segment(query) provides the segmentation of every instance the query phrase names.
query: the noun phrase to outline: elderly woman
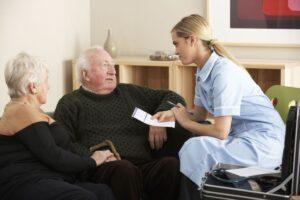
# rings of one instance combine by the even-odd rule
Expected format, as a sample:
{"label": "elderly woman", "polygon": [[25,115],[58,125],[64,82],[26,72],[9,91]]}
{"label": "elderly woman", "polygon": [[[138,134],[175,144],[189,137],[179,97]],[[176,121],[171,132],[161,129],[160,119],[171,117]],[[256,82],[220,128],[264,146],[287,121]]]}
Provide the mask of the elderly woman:
{"label": "elderly woman", "polygon": [[5,71],[5,78],[11,100],[6,106],[0,121],[0,196],[2,200],[14,199],[23,200],[33,199],[48,200],[71,199],[69,200],[93,199],[110,200],[114,198],[110,190],[106,185],[82,182],[76,179],[76,173],[95,168],[102,163],[114,160],[112,153],[108,151],[97,151],[90,157],[84,157],[71,153],[69,149],[70,140],[67,132],[61,127],[49,116],[44,113],[40,108],[42,104],[46,103],[48,87],[48,74],[45,65],[37,59],[25,53],[20,53],[7,64]]}

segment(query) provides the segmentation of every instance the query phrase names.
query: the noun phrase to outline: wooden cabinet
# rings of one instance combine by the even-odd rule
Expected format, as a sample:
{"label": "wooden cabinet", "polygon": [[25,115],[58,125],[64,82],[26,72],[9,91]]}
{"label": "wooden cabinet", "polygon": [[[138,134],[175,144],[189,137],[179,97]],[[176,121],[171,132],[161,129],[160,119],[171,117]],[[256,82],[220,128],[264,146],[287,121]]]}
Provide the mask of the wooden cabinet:
{"label": "wooden cabinet", "polygon": [[[120,57],[115,59],[117,74],[117,78],[120,83],[132,83],[158,89],[170,89],[182,95],[190,108],[193,106],[193,102],[195,82],[195,75],[197,67],[193,65],[184,66],[180,61],[151,61],[145,57]],[[282,85],[300,87],[300,61],[282,60],[239,60],[264,92],[272,85]],[[73,89],[76,89],[80,85],[77,80],[76,71],[74,66],[73,75]]]}

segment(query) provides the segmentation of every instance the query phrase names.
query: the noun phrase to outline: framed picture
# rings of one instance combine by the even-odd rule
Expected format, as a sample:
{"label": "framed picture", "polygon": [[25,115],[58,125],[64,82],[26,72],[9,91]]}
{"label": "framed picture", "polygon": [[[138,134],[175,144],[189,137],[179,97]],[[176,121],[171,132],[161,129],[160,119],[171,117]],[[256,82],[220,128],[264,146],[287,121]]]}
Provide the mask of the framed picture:
{"label": "framed picture", "polygon": [[207,18],[211,25],[215,38],[228,45],[271,46],[281,46],[300,47],[300,0],[207,0]]}

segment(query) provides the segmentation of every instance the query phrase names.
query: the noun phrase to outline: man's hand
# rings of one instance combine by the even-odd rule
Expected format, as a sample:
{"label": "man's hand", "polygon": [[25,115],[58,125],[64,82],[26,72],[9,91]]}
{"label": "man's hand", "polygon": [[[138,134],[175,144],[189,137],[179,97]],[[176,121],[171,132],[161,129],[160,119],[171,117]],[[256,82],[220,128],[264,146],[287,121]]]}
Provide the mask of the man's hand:
{"label": "man's hand", "polygon": [[161,149],[165,141],[167,141],[167,135],[166,128],[164,127],[160,127],[150,126],[149,133],[149,135],[148,140],[152,149],[157,149],[155,150]]}
{"label": "man's hand", "polygon": [[109,162],[111,158],[112,160],[114,156],[113,153],[112,154],[109,150],[105,150],[103,151],[95,151],[91,156],[92,159],[94,159],[97,165],[98,166],[105,162],[107,162],[107,159]]}

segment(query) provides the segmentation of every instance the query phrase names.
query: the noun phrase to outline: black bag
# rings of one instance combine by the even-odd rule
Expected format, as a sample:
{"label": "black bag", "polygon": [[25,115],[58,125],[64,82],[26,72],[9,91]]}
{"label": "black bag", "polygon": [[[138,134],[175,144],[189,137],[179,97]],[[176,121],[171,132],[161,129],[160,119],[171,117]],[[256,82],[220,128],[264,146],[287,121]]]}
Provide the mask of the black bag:
{"label": "black bag", "polygon": [[221,165],[207,175],[200,193],[201,199],[208,199],[206,200],[215,199],[237,200],[250,199],[255,199],[259,200],[264,199],[278,200],[289,199],[291,195],[299,195],[299,170],[300,166],[299,153],[300,130],[299,113],[299,105],[290,107],[286,124],[286,128],[285,145],[283,155],[281,176],[266,176],[251,178],[230,179],[224,171],[226,170],[223,169],[238,168],[242,166],[225,165]]}
{"label": "black bag", "polygon": [[[248,178],[229,178],[225,172],[228,167],[221,167],[210,172],[207,176],[201,192],[200,192],[202,199],[248,199],[272,199],[277,200],[289,199],[289,195],[285,195],[285,191],[280,191],[281,194],[267,193],[272,189],[281,183],[281,177],[277,175],[260,176],[256,177]],[[230,168],[237,168],[232,164]]]}

